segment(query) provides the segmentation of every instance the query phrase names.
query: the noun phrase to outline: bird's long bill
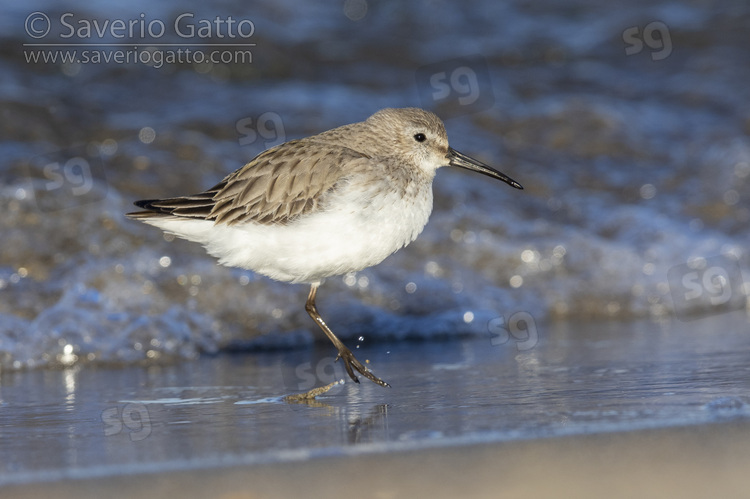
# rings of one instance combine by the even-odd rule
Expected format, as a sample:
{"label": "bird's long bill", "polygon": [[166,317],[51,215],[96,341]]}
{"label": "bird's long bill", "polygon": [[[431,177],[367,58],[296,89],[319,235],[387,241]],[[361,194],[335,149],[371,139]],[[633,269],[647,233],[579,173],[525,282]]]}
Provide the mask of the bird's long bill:
{"label": "bird's long bill", "polygon": [[474,159],[459,152],[452,148],[449,148],[449,152],[447,156],[449,160],[449,165],[462,168],[480,173],[502,181],[517,189],[523,189],[523,186],[508,176],[475,159]]}

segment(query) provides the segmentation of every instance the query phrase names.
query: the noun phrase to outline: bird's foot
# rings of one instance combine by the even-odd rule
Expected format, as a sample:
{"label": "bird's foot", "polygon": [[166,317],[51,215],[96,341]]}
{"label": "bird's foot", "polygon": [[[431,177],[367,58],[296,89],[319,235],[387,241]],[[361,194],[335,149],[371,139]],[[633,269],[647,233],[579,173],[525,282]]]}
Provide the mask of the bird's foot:
{"label": "bird's foot", "polygon": [[390,387],[390,385],[374,375],[371,371],[360,362],[356,358],[348,348],[342,345],[336,358],[336,362],[340,358],[344,362],[344,366],[348,374],[353,381],[359,383],[358,377],[354,373],[355,370],[368,379],[377,384],[384,387]]}

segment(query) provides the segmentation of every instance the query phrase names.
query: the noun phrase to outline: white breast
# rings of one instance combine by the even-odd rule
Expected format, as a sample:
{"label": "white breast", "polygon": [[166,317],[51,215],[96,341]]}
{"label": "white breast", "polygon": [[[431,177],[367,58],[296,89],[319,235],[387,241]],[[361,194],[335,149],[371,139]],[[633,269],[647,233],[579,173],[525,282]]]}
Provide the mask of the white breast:
{"label": "white breast", "polygon": [[277,280],[292,282],[317,282],[327,277],[360,270],[379,263],[389,255],[413,241],[425,227],[432,209],[432,197],[431,182],[410,186],[406,192],[388,189],[383,191],[383,183],[372,184],[367,188],[354,184],[341,186],[331,198],[325,209],[301,218],[287,225],[264,225],[252,223],[239,226],[215,225],[212,221],[198,220],[152,219],[147,222],[186,239],[200,243],[224,265],[248,269]]}

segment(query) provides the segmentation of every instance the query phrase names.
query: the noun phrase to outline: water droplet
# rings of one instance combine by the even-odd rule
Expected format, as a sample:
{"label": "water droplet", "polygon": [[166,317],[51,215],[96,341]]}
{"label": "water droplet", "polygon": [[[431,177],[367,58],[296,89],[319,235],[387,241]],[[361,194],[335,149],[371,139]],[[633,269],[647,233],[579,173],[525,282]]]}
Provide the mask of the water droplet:
{"label": "water droplet", "polygon": [[156,134],[154,129],[150,127],[143,127],[139,132],[139,139],[143,144],[148,144],[152,143],[155,139]]}
{"label": "water droplet", "polygon": [[655,186],[651,184],[645,184],[641,186],[640,190],[640,194],[643,199],[649,199],[653,198],[656,194],[657,191]]}

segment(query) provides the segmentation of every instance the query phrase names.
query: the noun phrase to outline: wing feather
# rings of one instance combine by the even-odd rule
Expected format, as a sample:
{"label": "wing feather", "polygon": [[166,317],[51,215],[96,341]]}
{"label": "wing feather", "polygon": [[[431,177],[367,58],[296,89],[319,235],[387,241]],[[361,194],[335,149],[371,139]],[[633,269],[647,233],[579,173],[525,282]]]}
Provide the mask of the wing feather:
{"label": "wing feather", "polygon": [[249,222],[268,224],[286,223],[295,218],[319,209],[323,199],[350,170],[346,165],[353,161],[369,161],[367,156],[354,150],[327,142],[317,142],[307,138],[289,142],[263,152],[243,167],[234,172],[210,189],[195,195],[164,199],[137,201],[135,205],[148,211],[127,214],[133,218],[147,218],[157,216],[195,218],[213,220],[218,224],[234,225]]}

